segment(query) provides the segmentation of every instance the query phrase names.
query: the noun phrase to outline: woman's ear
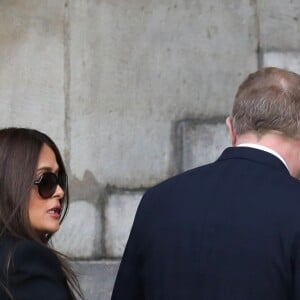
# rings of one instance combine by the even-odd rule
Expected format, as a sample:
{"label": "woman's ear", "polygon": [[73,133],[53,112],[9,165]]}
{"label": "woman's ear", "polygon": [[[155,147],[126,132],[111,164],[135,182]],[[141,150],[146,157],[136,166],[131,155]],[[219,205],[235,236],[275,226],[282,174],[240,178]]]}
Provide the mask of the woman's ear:
{"label": "woman's ear", "polygon": [[236,146],[236,136],[233,125],[233,121],[231,117],[227,117],[226,120],[226,125],[228,129],[229,134],[232,146]]}

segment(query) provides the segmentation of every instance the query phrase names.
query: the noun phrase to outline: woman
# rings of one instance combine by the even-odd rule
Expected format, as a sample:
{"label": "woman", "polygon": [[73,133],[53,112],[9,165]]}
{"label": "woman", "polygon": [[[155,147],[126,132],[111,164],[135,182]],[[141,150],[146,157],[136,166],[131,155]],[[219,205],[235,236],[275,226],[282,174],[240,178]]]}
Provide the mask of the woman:
{"label": "woman", "polygon": [[49,243],[50,238],[59,228],[68,208],[68,192],[66,172],[62,158],[56,145],[48,136],[36,130],[21,128],[9,128],[0,130],[0,299],[27,300],[37,299],[48,300],[63,300],[76,299],[75,294],[82,298],[78,282],[65,257],[56,251],[50,248]]}

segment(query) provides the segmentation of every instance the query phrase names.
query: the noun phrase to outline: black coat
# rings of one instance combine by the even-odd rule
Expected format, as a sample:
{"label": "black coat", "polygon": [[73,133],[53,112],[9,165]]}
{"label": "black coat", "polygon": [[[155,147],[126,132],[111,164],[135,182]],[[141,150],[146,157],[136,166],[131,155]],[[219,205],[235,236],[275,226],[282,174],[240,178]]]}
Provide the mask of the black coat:
{"label": "black coat", "polygon": [[111,300],[184,300],[188,299],[207,300],[300,300],[300,182],[290,176],[288,170],[278,158],[266,152],[246,147],[232,147],[226,149],[218,160],[211,164],[194,169],[172,178],[158,185],[146,192],[139,206],[118,273]]}
{"label": "black coat", "polygon": [[[70,300],[71,296],[66,281],[64,274],[61,269],[59,261],[55,254],[52,253],[50,249],[33,241],[17,239],[7,236],[0,239],[0,277],[1,283],[5,283],[8,287],[15,300],[31,300],[35,299],[44,300]],[[0,284],[0,300],[6,300],[10,299]],[[10,267],[8,271],[6,262],[10,258]]]}

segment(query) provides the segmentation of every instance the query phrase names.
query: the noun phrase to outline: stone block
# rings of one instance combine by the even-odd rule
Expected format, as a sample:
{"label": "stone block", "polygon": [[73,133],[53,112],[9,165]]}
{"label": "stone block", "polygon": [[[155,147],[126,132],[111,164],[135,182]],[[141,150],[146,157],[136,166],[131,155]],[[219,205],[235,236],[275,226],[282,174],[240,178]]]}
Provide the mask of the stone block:
{"label": "stone block", "polygon": [[264,51],[268,51],[274,49],[281,51],[300,50],[300,40],[299,31],[300,21],[299,17],[300,5],[300,1],[289,1],[273,0],[271,1],[257,1],[258,17],[260,37],[260,46]]}
{"label": "stone block", "polygon": [[107,204],[105,210],[105,226],[106,230],[105,235],[105,243],[107,255],[109,257],[121,257],[123,253],[133,222],[137,207],[142,197],[142,192],[131,192],[127,191],[121,192],[115,192],[108,196]]}
{"label": "stone block", "polygon": [[74,270],[78,276],[82,290],[84,294],[86,300],[110,300],[113,287],[119,264],[119,261],[104,261],[73,261]]}
{"label": "stone block", "polygon": [[102,228],[100,211],[92,204],[85,201],[76,201],[70,205],[69,212],[62,224],[60,229],[53,238],[54,248],[67,255],[73,258],[96,258],[101,256],[101,240]]}
{"label": "stone block", "polygon": [[183,171],[209,163],[213,162],[219,157],[221,153],[226,147],[230,146],[230,140],[225,123],[225,122],[208,123],[197,121],[187,121],[180,124],[181,128],[180,130],[181,134],[182,148],[182,164],[181,168]]}
{"label": "stone block", "polygon": [[81,179],[86,170],[93,174],[101,184],[109,184],[120,187],[141,188],[150,186],[174,173],[173,124],[178,120],[203,116],[223,115],[229,113],[234,94],[239,83],[249,72],[257,69],[257,41],[255,17],[255,8],[249,0],[209,1],[162,1],[158,0],[100,1],[95,0],[87,1],[75,0],[70,2],[70,99],[71,145],[70,160],[74,177]]}
{"label": "stone block", "polygon": [[0,42],[1,46],[0,53],[1,57],[0,64],[0,108],[1,114],[0,127],[17,126],[33,127],[48,133],[59,145],[64,151],[65,132],[64,128],[65,122],[64,83],[64,1],[57,0],[49,1],[40,1],[36,0],[26,1],[0,1]]}
{"label": "stone block", "polygon": [[263,58],[263,66],[265,67],[272,66],[286,69],[300,74],[300,53],[298,52],[281,52],[272,51],[264,53]]}

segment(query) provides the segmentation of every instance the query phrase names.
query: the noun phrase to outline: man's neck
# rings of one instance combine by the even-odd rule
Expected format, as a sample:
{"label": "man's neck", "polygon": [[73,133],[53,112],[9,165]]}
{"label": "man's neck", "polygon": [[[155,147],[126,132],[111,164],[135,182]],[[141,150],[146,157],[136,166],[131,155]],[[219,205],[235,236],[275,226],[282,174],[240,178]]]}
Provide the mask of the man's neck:
{"label": "man's neck", "polygon": [[269,132],[264,134],[260,136],[254,133],[250,132],[249,133],[243,134],[236,137],[236,144],[232,146],[237,146],[245,144],[249,144],[256,145],[259,147],[265,147],[265,150],[269,149],[277,154],[285,163],[290,173],[294,177],[298,177],[299,153],[300,141],[295,138],[287,137],[280,133],[274,132]]}

